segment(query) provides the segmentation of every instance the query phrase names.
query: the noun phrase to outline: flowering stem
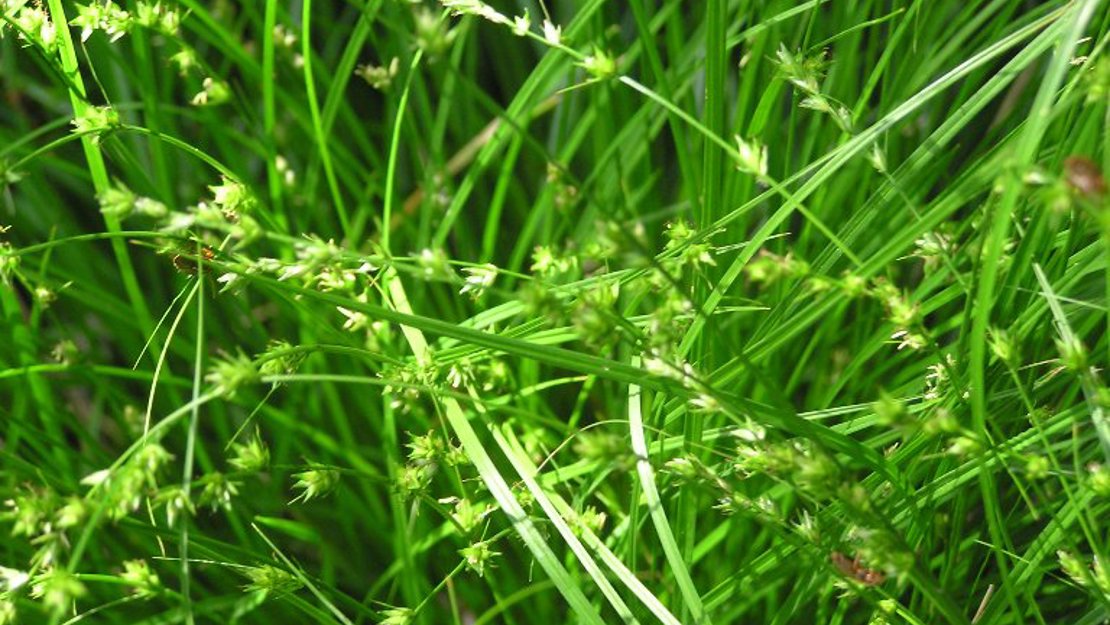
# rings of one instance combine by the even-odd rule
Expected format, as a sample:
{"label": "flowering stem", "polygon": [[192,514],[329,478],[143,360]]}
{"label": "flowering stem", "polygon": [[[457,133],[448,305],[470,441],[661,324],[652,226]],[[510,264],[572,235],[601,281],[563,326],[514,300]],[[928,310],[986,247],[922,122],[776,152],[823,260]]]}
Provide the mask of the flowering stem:
{"label": "flowering stem", "polygon": [[[331,195],[334,202],[343,232],[349,234],[349,219],[332,162],[326,134],[323,127],[319,105],[316,96],[315,83],[312,73],[311,18],[312,0],[304,0],[302,12],[302,48],[304,80],[314,133]],[[266,76],[266,82],[270,82],[270,76]]]}
{"label": "flowering stem", "polygon": [[392,224],[392,210],[399,145],[402,124],[407,106],[413,76],[414,76],[423,56],[423,49],[417,51],[411,62],[399,103],[391,137],[390,149],[388,157],[383,206],[381,241],[382,250],[388,255],[390,251],[390,232]]}
{"label": "flowering stem", "polygon": [[[71,104],[76,119],[81,119],[90,107],[79,68],[62,0],[48,0],[50,17],[56,27],[58,47],[62,73],[67,79]],[[123,239],[112,239],[111,245],[129,301],[136,315],[141,330],[148,335],[153,331],[153,321],[139,286],[134,267]],[[97,195],[106,192],[111,187],[102,153],[93,136],[83,135],[81,139],[89,171]],[[117,232],[121,230],[119,219],[110,215],[103,216],[108,232]]]}

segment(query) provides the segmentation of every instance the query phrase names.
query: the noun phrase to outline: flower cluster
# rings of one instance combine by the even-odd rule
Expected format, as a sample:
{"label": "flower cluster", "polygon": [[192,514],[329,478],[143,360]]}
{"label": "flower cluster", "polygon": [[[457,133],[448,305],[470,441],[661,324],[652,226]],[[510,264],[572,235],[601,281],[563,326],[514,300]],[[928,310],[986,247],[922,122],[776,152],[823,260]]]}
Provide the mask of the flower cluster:
{"label": "flower cluster", "polygon": [[49,55],[56,53],[58,44],[56,26],[47,11],[43,9],[39,3],[22,3],[14,12],[9,9],[7,4],[0,4],[0,8],[5,12],[4,19],[0,19],[0,35],[4,34],[2,29],[10,23],[17,30],[19,40],[26,46],[35,46],[40,48]]}
{"label": "flower cluster", "polygon": [[453,504],[452,519],[456,525],[464,535],[471,535],[495,508],[489,504],[476,504],[468,498],[449,497],[438,500],[442,504]]}
{"label": "flower cluster", "polygon": [[123,570],[120,576],[131,587],[134,594],[140,596],[149,596],[155,594],[162,586],[161,580],[155,572],[151,570],[146,560],[128,560],[123,563]]}
{"label": "flower cluster", "polygon": [[97,196],[101,212],[108,217],[120,220],[136,215],[157,219],[162,219],[168,216],[170,210],[161,202],[151,198],[137,195],[121,182],[117,180],[113,185]]}
{"label": "flower cluster", "polygon": [[177,10],[164,5],[160,2],[152,3],[140,0],[133,15],[110,0],[104,0],[85,5],[78,5],[77,16],[70,21],[71,25],[81,28],[81,41],[86,42],[95,31],[103,32],[108,38],[110,42],[114,42],[130,32],[133,27],[137,25],[169,36],[176,36],[179,30],[181,18]]}
{"label": "flower cluster", "polygon": [[370,86],[379,91],[387,91],[391,85],[393,80],[397,76],[399,69],[399,58],[393,57],[388,65],[378,66],[367,64],[358,66],[354,73],[367,82]]}
{"label": "flower cluster", "polygon": [[[899,537],[887,528],[853,527],[848,531],[842,546],[845,550],[854,553],[857,561],[867,563],[867,567],[875,569],[893,578],[902,578],[912,569],[915,559],[914,555]],[[853,575],[850,580],[857,583],[868,579],[861,575]]]}
{"label": "flower cluster", "polygon": [[242,571],[248,580],[244,588],[249,591],[258,591],[270,596],[277,597],[293,593],[303,587],[303,582],[295,575],[285,570],[267,564],[262,566],[248,567]]}
{"label": "flower cluster", "polygon": [[495,551],[491,547],[492,541],[480,541],[467,546],[459,551],[460,555],[462,555],[469,569],[476,573],[479,577],[483,577],[486,569],[494,558],[501,554]]}
{"label": "flower cluster", "polygon": [[927,346],[930,342],[923,326],[919,307],[910,301],[904,292],[885,280],[877,280],[874,287],[871,291],[871,295],[882,303],[887,312],[889,321],[895,326],[895,331],[890,338],[898,341],[898,349],[920,350]]}
{"label": "flower cluster", "polygon": [[241,388],[256,384],[260,381],[261,376],[254,360],[240,351],[233,354],[227,354],[216,360],[205,377],[206,381],[213,385],[215,392],[229,398],[234,397]]}
{"label": "flower cluster", "polygon": [[732,469],[740,475],[751,477],[760,473],[791,481],[801,491],[819,501],[837,497],[844,480],[839,466],[830,454],[811,441],[803,439],[779,442],[774,442],[758,437],[753,440],[741,439],[737,446],[736,454],[732,462]]}
{"label": "flower cluster", "polygon": [[0,242],[0,283],[6,286],[11,284],[11,278],[15,273],[20,264],[21,257],[15,253],[14,249],[9,242]]}
{"label": "flower cluster", "polygon": [[338,487],[340,479],[340,474],[338,470],[322,465],[312,465],[310,469],[294,474],[297,480],[293,487],[302,491],[299,495],[288,503],[292,503],[299,501],[306,503],[310,500],[328,495]]}
{"label": "flower cluster", "polygon": [[244,443],[234,443],[231,448],[233,455],[228,461],[230,465],[239,471],[246,473],[256,473],[266,470],[270,463],[270,455],[268,447],[257,433]]}
{"label": "flower cluster", "polygon": [[617,75],[617,60],[601,48],[595,47],[594,52],[584,58],[580,65],[593,79],[597,81],[606,80]]}
{"label": "flower cluster", "polygon": [[111,106],[87,106],[81,114],[72,121],[75,133],[92,135],[92,142],[97,145],[103,136],[120,127],[121,123],[118,113]]}
{"label": "flower cluster", "polygon": [[446,381],[451,387],[456,389],[471,387],[482,390],[484,392],[490,392],[507,388],[512,376],[510,369],[501,359],[493,358],[478,362],[473,361],[466,356],[451,364],[447,370]]}
{"label": "flower cluster", "polygon": [[[205,237],[215,246],[215,232],[229,236],[236,241],[235,247],[240,248],[250,245],[261,237],[263,233],[262,228],[252,215],[257,205],[257,199],[247,186],[240,182],[224,177],[219,185],[209,186],[212,195],[211,199],[200,201],[182,211],[170,211],[162,216],[160,230],[168,234],[183,235],[193,229],[212,231],[213,236]],[[112,196],[126,201],[125,194]],[[152,214],[153,209],[147,207],[144,214]],[[115,209],[126,208],[122,202]],[[137,206],[135,212],[140,212]]]}
{"label": "flower cluster", "polygon": [[828,114],[844,132],[850,133],[852,125],[851,112],[841,103],[821,92],[820,83],[823,77],[826,63],[824,55],[807,57],[799,53],[793,53],[784,46],[780,46],[776,54],[779,67],[784,77],[800,91],[803,97],[800,106]]}
{"label": "flower cluster", "polygon": [[745,266],[744,273],[751,282],[768,287],[780,281],[788,279],[799,279],[807,277],[810,273],[810,265],[803,260],[796,258],[792,252],[788,252],[784,257],[765,250],[761,250],[757,256]]}
{"label": "flower cluster", "polygon": [[81,42],[86,42],[95,31],[103,31],[111,42],[115,42],[129,32],[133,24],[132,16],[128,12],[111,1],[97,2],[86,5],[78,5],[77,16],[70,21],[71,25],[81,28]]}
{"label": "flower cluster", "polygon": [[554,195],[553,201],[556,208],[562,211],[569,211],[578,202],[579,191],[577,186],[569,179],[565,168],[555,163],[548,163],[546,179],[551,188]]}
{"label": "flower cluster", "polygon": [[[440,4],[457,16],[473,15],[502,26],[508,26],[516,36],[525,36],[530,32],[531,20],[526,8],[522,16],[516,16],[511,19],[480,0],[439,0]],[[549,28],[553,29],[557,28],[546,20],[544,26],[545,38],[551,43],[558,44],[560,40],[558,36],[552,38],[547,36]]]}
{"label": "flower cluster", "polygon": [[199,481],[202,486],[202,490],[197,503],[200,507],[208,506],[214,511],[218,509],[230,510],[232,498],[238,495],[241,483],[231,479],[219,472],[213,472],[205,475]]}
{"label": "flower cluster", "polygon": [[768,173],[768,148],[757,139],[745,139],[738,134],[734,138],[737,143],[736,162],[737,169],[743,173],[759,177],[765,177]]}
{"label": "flower cluster", "polygon": [[412,609],[403,607],[390,607],[381,611],[379,620],[377,621],[378,625],[410,625],[415,618],[415,613]]}
{"label": "flower cluster", "polygon": [[[117,521],[137,510],[144,499],[159,506],[164,492],[180,490],[179,485],[159,492],[157,475],[173,457],[159,444],[150,442],[140,448],[118,467],[94,472],[81,481],[92,489],[86,496],[64,495],[47,486],[24,486],[13,493],[0,512],[0,522],[10,524],[11,537],[26,537],[36,548],[30,560],[30,573],[0,566],[0,623],[11,622],[15,617],[14,607],[7,595],[29,585],[31,597],[40,600],[49,610],[58,611],[70,608],[73,601],[85,594],[86,589],[78,579],[59,566],[71,544],[70,532],[77,531],[97,517],[93,511],[99,509],[108,520]],[[159,586],[157,576],[138,562],[124,563],[125,570],[122,577],[138,593],[150,592]]]}
{"label": "flower cluster", "polygon": [[470,294],[471,298],[475,300],[479,299],[492,285],[498,274],[498,268],[490,262],[482,265],[470,267],[464,267],[463,271],[466,275],[463,286],[460,290],[460,295]]}
{"label": "flower cluster", "polygon": [[100,500],[105,507],[107,516],[114,520],[121,519],[138,509],[144,497],[157,491],[157,476],[160,470],[172,460],[173,456],[160,445],[156,443],[147,443],[136,452],[125,464],[113,471],[103,470],[89,475],[81,482],[101,491]]}
{"label": "flower cluster", "polygon": [[670,359],[678,357],[674,354],[675,347],[679,345],[693,316],[693,305],[690,299],[672,290],[667,290],[661,300],[648,314],[646,323],[643,330],[644,342],[649,352],[657,356]]}
{"label": "flower cluster", "polygon": [[581,536],[587,533],[597,535],[602,531],[608,518],[606,512],[599,510],[594,505],[587,505],[582,511],[573,513],[569,519],[571,528],[577,535]]}
{"label": "flower cluster", "polygon": [[193,106],[204,107],[217,106],[225,103],[230,100],[231,96],[230,86],[224,81],[210,76],[204,78],[202,82],[202,89],[194,95],[190,102]]}
{"label": "flower cluster", "polygon": [[947,234],[935,230],[924,234],[915,241],[915,247],[914,256],[923,259],[925,268],[928,271],[936,268],[946,256],[951,255],[954,250],[954,246]]}
{"label": "flower cluster", "polygon": [[1057,554],[1061,568],[1068,577],[1081,587],[1091,592],[1104,596],[1110,596],[1110,570],[1097,555],[1092,557],[1089,565],[1085,558],[1068,551],[1060,550]]}
{"label": "flower cluster", "polygon": [[635,456],[631,451],[625,439],[615,434],[598,429],[581,431],[575,437],[572,449],[577,458],[603,462],[607,466],[619,467],[627,469],[634,466]]}
{"label": "flower cluster", "polygon": [[[255,365],[259,374],[264,377],[268,376],[291,375],[295,373],[307,355],[306,352],[297,350],[287,341],[275,340],[270,342],[266,351],[255,358]],[[275,387],[281,382],[273,382]]]}
{"label": "flower cluster", "polygon": [[440,3],[454,15],[458,16],[465,15],[474,15],[498,24],[509,25],[510,22],[508,18],[480,0],[440,0]]}
{"label": "flower cluster", "polygon": [[307,287],[314,287],[324,291],[351,291],[362,282],[361,279],[377,271],[377,267],[366,260],[354,259],[343,251],[332,239],[325,240],[319,237],[309,235],[295,243],[296,257],[295,262],[286,262],[271,258],[257,258],[242,270],[246,273],[264,273],[276,275],[277,279],[281,281],[297,280]]}
{"label": "flower cluster", "polygon": [[450,28],[448,23],[440,19],[439,14],[421,5],[414,13],[415,46],[431,59],[437,59],[443,56],[452,46],[458,35],[459,30]]}
{"label": "flower cluster", "polygon": [[615,321],[618,316],[616,308],[620,293],[620,283],[616,281],[599,281],[593,286],[581,292],[571,309],[571,322],[577,336],[588,345],[601,351],[612,344],[619,336],[615,331]]}
{"label": "flower cluster", "polygon": [[417,266],[423,279],[428,280],[435,280],[450,281],[455,279],[456,275],[444,250],[425,248],[416,257]]}
{"label": "flower cluster", "polygon": [[550,246],[538,246],[533,249],[530,271],[536,276],[548,281],[558,281],[577,277],[579,268],[578,258],[571,254],[562,253]]}
{"label": "flower cluster", "polygon": [[[467,457],[461,448],[443,439],[434,430],[422,435],[413,436],[407,446],[409,450],[407,463],[400,469],[398,480],[398,489],[407,496],[425,491],[431,484],[434,477],[442,466],[453,467],[468,463]],[[455,520],[464,528],[472,528],[470,521],[475,516],[468,513],[479,509],[470,507],[470,501],[451,499],[449,503],[461,502],[456,506]],[[477,514],[482,518],[489,511],[482,509]]]}
{"label": "flower cluster", "polygon": [[663,262],[663,266],[673,275],[681,275],[684,270],[688,268],[695,270],[706,265],[713,266],[717,265],[713,256],[713,246],[704,238],[700,236],[686,220],[680,218],[669,223],[664,231],[667,241],[664,247],[666,258]]}
{"label": "flower cluster", "polygon": [[58,613],[70,608],[73,601],[87,594],[87,589],[81,581],[73,574],[58,568],[51,568],[33,578],[31,589],[31,596],[42,601],[45,606]]}

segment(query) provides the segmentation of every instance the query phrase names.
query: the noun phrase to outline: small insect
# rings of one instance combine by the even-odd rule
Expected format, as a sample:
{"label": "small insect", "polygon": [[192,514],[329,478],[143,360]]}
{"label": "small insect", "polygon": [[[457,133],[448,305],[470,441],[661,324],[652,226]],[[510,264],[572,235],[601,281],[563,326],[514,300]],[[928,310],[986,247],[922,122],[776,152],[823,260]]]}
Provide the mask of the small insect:
{"label": "small insect", "polygon": [[1091,159],[1081,156],[1069,156],[1064,162],[1065,178],[1069,186],[1079,194],[1091,197],[1101,197],[1107,193],[1107,184],[1099,166]]}
{"label": "small insect", "polygon": [[[197,273],[197,262],[193,253],[184,252],[173,255],[172,260],[173,265],[181,272],[192,275]],[[200,257],[207,263],[215,258],[215,252],[209,246],[203,246],[200,252]]]}
{"label": "small insect", "polygon": [[840,572],[862,584],[870,586],[882,584],[886,578],[882,572],[862,566],[859,556],[852,559],[842,553],[833,551],[830,557],[833,564]]}

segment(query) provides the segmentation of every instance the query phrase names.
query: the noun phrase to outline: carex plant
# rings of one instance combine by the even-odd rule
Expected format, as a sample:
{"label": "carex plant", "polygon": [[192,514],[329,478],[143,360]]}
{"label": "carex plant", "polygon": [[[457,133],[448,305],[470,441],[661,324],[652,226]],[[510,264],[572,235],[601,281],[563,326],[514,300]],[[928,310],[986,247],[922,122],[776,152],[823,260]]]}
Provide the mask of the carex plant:
{"label": "carex plant", "polygon": [[319,2],[0,0],[0,532],[0,623],[580,623],[1093,624],[1110,619],[1110,392],[1107,388],[1110,269],[1110,9],[1101,0],[611,1],[358,0]]}

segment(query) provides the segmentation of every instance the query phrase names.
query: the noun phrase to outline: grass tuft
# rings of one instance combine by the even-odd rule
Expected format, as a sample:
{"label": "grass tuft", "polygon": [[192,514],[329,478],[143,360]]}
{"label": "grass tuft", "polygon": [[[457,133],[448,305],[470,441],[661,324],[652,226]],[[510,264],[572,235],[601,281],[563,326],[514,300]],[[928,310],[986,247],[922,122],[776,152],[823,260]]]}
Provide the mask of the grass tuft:
{"label": "grass tuft", "polygon": [[0,624],[298,623],[368,625],[579,623],[917,625],[1095,625],[1110,620],[1110,390],[1105,379],[1110,351],[1110,8],[1102,0],[656,1],[355,0],[339,3],[205,0],[0,0],[0,511]]}

